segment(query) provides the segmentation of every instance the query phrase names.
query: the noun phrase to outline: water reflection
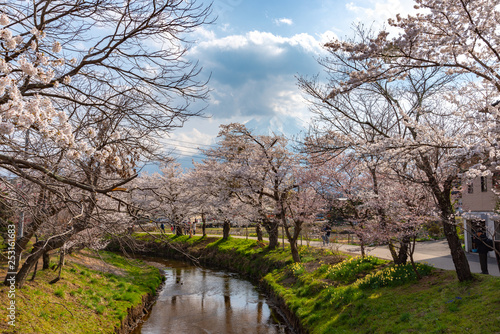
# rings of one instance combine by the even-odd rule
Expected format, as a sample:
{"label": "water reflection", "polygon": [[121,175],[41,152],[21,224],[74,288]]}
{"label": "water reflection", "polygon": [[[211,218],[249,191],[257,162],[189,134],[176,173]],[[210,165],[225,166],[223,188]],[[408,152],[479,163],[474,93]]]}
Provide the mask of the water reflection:
{"label": "water reflection", "polygon": [[154,261],[165,266],[166,282],[148,318],[133,334],[154,334],[165,333],[180,334],[215,333],[219,334],[228,333],[255,333],[260,334],[293,333],[278,322],[280,317],[268,305],[264,296],[260,294],[250,282],[243,280],[232,274],[196,267],[177,261],[155,259]]}

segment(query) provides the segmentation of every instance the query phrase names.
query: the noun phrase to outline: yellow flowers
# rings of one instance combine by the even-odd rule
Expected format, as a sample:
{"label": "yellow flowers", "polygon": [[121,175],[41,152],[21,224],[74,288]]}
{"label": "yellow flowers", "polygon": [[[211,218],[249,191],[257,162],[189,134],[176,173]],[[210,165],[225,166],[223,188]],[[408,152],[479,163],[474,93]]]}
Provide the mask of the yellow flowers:
{"label": "yellow flowers", "polygon": [[305,271],[305,269],[302,263],[294,263],[290,265],[290,268],[289,268],[293,276],[297,276],[302,275]]}

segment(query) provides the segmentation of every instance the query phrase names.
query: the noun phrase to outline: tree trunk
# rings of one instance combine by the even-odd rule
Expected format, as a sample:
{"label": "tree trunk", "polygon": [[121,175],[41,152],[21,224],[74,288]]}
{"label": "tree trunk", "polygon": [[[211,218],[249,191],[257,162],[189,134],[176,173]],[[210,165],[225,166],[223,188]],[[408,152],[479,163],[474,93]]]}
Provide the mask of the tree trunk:
{"label": "tree trunk", "polygon": [[399,264],[406,264],[408,259],[408,255],[409,249],[410,239],[408,236],[404,236],[400,242],[400,247],[398,256],[398,260]]}
{"label": "tree trunk", "polygon": [[45,270],[50,268],[50,254],[47,250],[46,252],[44,252],[42,256],[43,258],[43,265],[42,269]]}
{"label": "tree trunk", "polygon": [[83,218],[77,220],[72,228],[65,233],[47,240],[42,240],[35,243],[31,253],[26,260],[21,268],[17,273],[15,277],[16,283],[19,288],[23,286],[29,273],[33,267],[43,255],[45,252],[60,248],[74,235],[82,231],[87,228],[92,213],[95,207],[95,197],[93,196],[85,211],[86,211]]}
{"label": "tree trunk", "polygon": [[363,239],[361,237],[360,240],[360,245],[361,253],[361,257],[364,258],[366,257],[365,244]]}
{"label": "tree trunk", "polygon": [[297,263],[301,262],[301,261],[297,244],[297,240],[294,240],[294,241],[290,243],[290,246],[292,258],[295,263]]}
{"label": "tree trunk", "polygon": [[[451,222],[449,217],[448,219],[442,218],[443,228],[450,250],[453,261],[457,275],[459,281],[463,281],[472,280],[473,278],[467,258],[463,249],[461,245],[461,242],[458,236],[454,222],[455,221]],[[454,220],[454,215],[452,219]]]}
{"label": "tree trunk", "polygon": [[440,213],[444,233],[447,239],[455,269],[459,281],[463,281],[472,280],[473,278],[467,258],[463,249],[462,249],[460,240],[457,233],[454,213],[451,201],[451,194],[452,184],[455,179],[455,176],[449,176],[445,181],[442,190],[433,171],[432,166],[427,156],[422,155],[421,160],[417,162],[417,167],[425,173],[429,183],[430,188],[437,202]]}
{"label": "tree trunk", "polygon": [[34,281],[36,276],[38,267],[38,262],[40,261],[37,261],[35,265],[35,266],[32,277],[31,276],[31,281]]}
{"label": "tree trunk", "polygon": [[184,227],[181,225],[177,225],[175,229],[176,230],[176,234],[177,236],[181,236],[184,235]]}
{"label": "tree trunk", "polygon": [[226,219],[225,218],[223,225],[223,239],[225,239],[225,240],[229,238],[230,230],[230,221]]}
{"label": "tree trunk", "polygon": [[268,249],[273,250],[277,248],[279,243],[278,238],[279,237],[278,233],[278,229],[279,225],[277,221],[271,220],[267,220],[263,224],[269,236],[269,242]]}
{"label": "tree trunk", "polygon": [[256,229],[257,239],[259,242],[263,242],[263,236],[262,225],[258,222],[256,225]]}
{"label": "tree trunk", "polygon": [[416,275],[418,280],[419,280],[422,278],[418,270],[414,261],[414,256],[413,258],[416,242],[416,238],[414,237],[411,244],[411,247],[409,247],[409,255],[411,264],[414,271]]}
{"label": "tree trunk", "polygon": [[392,256],[394,264],[398,265],[405,264],[407,263],[408,255],[408,248],[409,242],[408,237],[402,237],[404,238],[400,241],[400,245],[399,250],[397,250],[393,242],[389,240],[389,244],[388,246]]}
{"label": "tree trunk", "polygon": [[41,249],[42,245],[39,245],[38,248],[34,247],[31,254],[27,258],[20,270],[17,273],[15,277],[16,285],[17,283],[18,288],[22,288],[26,280],[29,273],[33,267],[38,261],[43,254],[43,250]]}
{"label": "tree trunk", "polygon": [[206,217],[205,213],[203,213],[201,214],[202,222],[202,234],[204,238],[206,235]]}
{"label": "tree trunk", "polygon": [[58,265],[55,269],[59,269],[58,275],[56,278],[49,282],[49,284],[53,284],[59,281],[61,277],[62,269],[63,265],[64,267],[65,259],[65,246],[62,246],[60,249],[60,256]]}

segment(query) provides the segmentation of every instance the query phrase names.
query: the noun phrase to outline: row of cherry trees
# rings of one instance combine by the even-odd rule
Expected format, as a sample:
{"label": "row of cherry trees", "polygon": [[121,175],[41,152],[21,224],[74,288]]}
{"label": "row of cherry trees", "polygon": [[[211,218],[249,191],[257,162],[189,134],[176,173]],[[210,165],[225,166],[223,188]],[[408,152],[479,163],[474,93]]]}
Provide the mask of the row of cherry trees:
{"label": "row of cherry trees", "polygon": [[230,222],[243,220],[256,224],[258,237],[263,240],[259,231],[262,226],[269,235],[269,250],[278,247],[278,229],[283,228],[290,247],[293,260],[299,263],[300,257],[297,241],[306,226],[319,231],[323,226],[319,225],[317,217],[329,210],[334,210],[351,223],[364,248],[366,244],[382,243],[389,244],[395,263],[405,263],[412,254],[412,247],[424,224],[437,219],[435,206],[423,187],[410,182],[386,167],[376,163],[371,159],[360,159],[354,151],[342,153],[335,157],[312,153],[294,153],[289,141],[282,135],[257,135],[240,123],[221,125],[218,144],[204,151],[206,158],[203,162],[195,164],[195,169],[185,171],[177,164],[169,164],[158,173],[142,176],[133,182],[134,186],[129,193],[130,200],[148,212],[154,212],[155,217],[164,217],[181,232],[185,219],[193,216],[214,217],[224,222],[223,237],[228,238]]}

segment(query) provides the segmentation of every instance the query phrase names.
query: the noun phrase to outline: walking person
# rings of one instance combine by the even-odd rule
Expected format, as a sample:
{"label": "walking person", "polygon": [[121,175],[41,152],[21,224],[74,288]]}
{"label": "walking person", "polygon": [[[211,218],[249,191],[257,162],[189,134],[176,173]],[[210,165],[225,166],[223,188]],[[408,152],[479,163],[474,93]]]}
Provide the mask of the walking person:
{"label": "walking person", "polygon": [[323,246],[327,245],[329,244],[329,240],[331,231],[331,226],[330,228],[329,224],[325,224],[325,225],[322,230],[323,232],[322,236],[323,242]]}
{"label": "walking person", "polygon": [[481,274],[489,274],[488,269],[487,258],[488,252],[492,250],[493,245],[492,240],[488,238],[484,232],[480,230],[480,231],[477,232],[477,236],[475,242],[478,254],[479,254],[479,258],[481,270]]}

